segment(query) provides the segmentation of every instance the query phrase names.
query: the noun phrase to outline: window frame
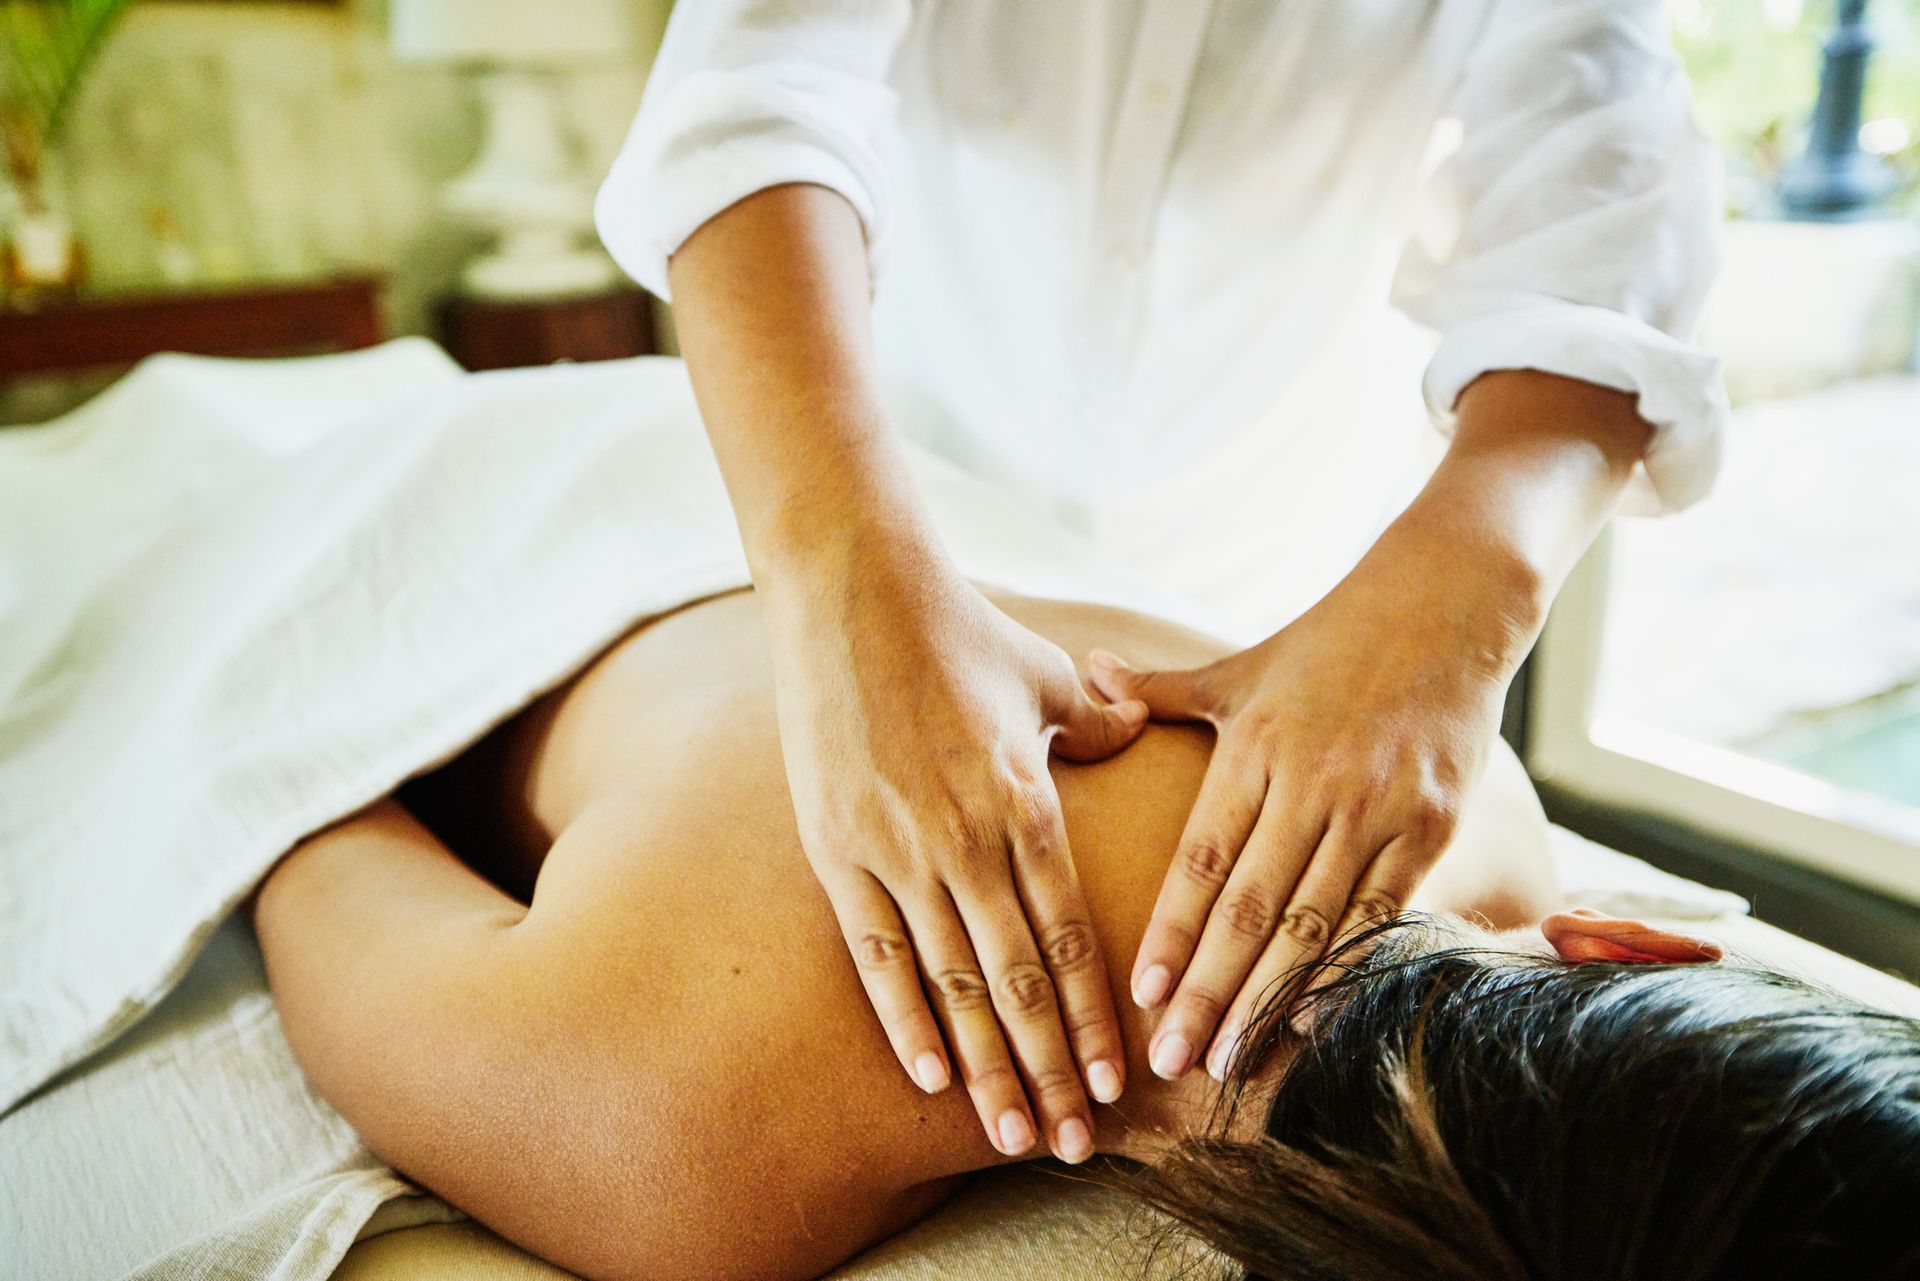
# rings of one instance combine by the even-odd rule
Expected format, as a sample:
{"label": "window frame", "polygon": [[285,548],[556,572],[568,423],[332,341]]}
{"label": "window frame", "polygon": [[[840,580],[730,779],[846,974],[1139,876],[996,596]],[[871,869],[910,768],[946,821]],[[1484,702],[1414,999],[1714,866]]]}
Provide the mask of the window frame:
{"label": "window frame", "polygon": [[1612,559],[1610,531],[1598,538],[1560,591],[1528,667],[1523,760],[1536,781],[1585,802],[1709,833],[1742,848],[1841,880],[1910,905],[1920,905],[1920,810],[1635,721],[1594,716]]}

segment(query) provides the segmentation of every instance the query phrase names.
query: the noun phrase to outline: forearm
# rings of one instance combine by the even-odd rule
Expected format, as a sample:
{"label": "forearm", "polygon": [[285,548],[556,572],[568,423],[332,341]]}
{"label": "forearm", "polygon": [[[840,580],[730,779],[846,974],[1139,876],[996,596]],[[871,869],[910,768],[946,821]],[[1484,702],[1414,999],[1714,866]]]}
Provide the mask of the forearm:
{"label": "forearm", "polygon": [[788,185],[756,193],[704,224],[671,258],[669,269],[681,345],[710,437],[728,486],[756,583],[774,589],[824,564],[844,564],[854,558],[936,556],[937,545],[879,401],[870,333],[868,268],[858,216],[842,197],[820,186]]}
{"label": "forearm", "polygon": [[1466,615],[1496,626],[1482,634],[1488,661],[1498,667],[1517,664],[1536,635],[1555,592],[1605,522],[1651,435],[1630,394],[1535,371],[1502,371],[1478,379],[1460,397],[1456,435],[1446,457],[1419,496],[1381,538],[1368,561],[1405,562],[1399,572],[1410,578],[1444,566],[1444,581]]}

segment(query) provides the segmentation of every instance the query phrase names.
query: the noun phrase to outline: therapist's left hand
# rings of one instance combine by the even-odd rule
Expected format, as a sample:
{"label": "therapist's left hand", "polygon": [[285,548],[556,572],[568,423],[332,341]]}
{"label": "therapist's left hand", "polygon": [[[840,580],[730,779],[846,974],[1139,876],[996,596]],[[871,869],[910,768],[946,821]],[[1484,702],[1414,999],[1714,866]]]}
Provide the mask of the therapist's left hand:
{"label": "therapist's left hand", "polygon": [[1260,997],[1275,981],[1357,926],[1402,909],[1447,845],[1498,725],[1506,684],[1535,627],[1530,593],[1437,538],[1392,529],[1353,572],[1319,604],[1263,643],[1203,668],[1177,671],[1136,671],[1112,654],[1091,655],[1092,681],[1109,699],[1142,699],[1156,720],[1210,721],[1219,734],[1211,763],[1169,870],[1131,975],[1133,997],[1142,1008],[1166,1007],[1148,1051],[1154,1072],[1172,1080],[1203,1060],[1217,1078]]}

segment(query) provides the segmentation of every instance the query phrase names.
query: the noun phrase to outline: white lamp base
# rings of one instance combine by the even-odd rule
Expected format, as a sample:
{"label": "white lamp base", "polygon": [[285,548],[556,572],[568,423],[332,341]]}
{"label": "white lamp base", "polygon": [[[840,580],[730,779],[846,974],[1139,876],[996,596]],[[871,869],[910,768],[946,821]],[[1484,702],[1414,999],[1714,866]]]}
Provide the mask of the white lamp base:
{"label": "white lamp base", "polygon": [[495,249],[470,261],[461,272],[460,287],[468,295],[499,300],[527,300],[602,293],[614,287],[621,278],[618,268],[604,252],[579,246],[575,236],[554,237],[544,230],[520,229],[506,231]]}
{"label": "white lamp base", "polygon": [[543,299],[604,291],[619,281],[618,268],[593,241],[592,185],[568,170],[566,141],[555,114],[551,86],[538,72],[500,68],[487,72],[480,83],[486,114],[486,140],[474,165],[446,188],[445,205],[452,212],[496,237],[495,246],[465,266],[460,285],[470,295],[509,300]]}

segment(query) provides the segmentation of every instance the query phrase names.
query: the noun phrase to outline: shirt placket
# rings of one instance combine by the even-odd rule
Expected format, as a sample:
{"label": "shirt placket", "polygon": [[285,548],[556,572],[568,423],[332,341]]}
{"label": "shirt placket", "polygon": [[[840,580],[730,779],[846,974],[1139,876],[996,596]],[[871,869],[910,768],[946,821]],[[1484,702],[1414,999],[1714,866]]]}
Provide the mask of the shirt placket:
{"label": "shirt placket", "polygon": [[1145,298],[1145,281],[1157,220],[1180,127],[1212,9],[1212,0],[1145,0],[1113,120],[1093,218],[1080,330],[1085,352],[1080,391],[1085,430],[1074,468],[1097,483],[1121,452],[1137,448],[1141,424],[1128,415],[1124,397]]}

